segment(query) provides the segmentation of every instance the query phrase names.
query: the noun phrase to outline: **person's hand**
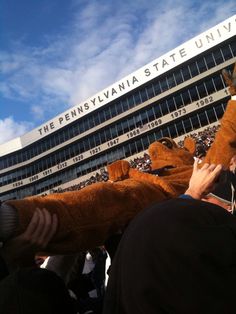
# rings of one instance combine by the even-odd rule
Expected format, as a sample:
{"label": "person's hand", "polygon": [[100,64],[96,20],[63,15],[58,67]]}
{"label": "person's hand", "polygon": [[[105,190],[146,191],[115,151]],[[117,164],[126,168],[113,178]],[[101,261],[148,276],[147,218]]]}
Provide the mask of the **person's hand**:
{"label": "person's hand", "polygon": [[220,174],[223,169],[223,166],[219,164],[220,165],[210,164],[212,165],[205,163],[202,168],[198,169],[198,159],[196,159],[193,166],[193,172],[189,182],[189,186],[185,194],[187,194],[191,196],[196,199],[201,199],[206,195],[212,191],[216,182],[216,181]]}
{"label": "person's hand", "polygon": [[7,264],[11,268],[28,266],[32,266],[34,263],[34,258],[36,253],[42,251],[46,248],[48,244],[55,234],[57,229],[58,224],[58,220],[56,214],[51,214],[45,209],[39,209],[37,208],[33,215],[31,220],[26,230],[20,235],[16,237],[10,239],[5,242],[2,250],[2,254]]}

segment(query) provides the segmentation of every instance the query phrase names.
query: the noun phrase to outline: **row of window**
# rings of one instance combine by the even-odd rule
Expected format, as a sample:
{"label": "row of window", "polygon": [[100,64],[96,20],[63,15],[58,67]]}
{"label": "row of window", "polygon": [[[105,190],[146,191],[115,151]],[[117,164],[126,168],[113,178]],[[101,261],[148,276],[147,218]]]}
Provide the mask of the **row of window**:
{"label": "row of window", "polygon": [[151,143],[162,137],[168,137],[175,138],[191,131],[195,131],[199,128],[203,127],[220,119],[225,111],[226,103],[220,103],[215,106],[196,113],[192,116],[168,125],[158,130],[154,130],[152,133],[146,134],[142,138],[135,139],[131,142],[119,147],[114,147],[114,149],[108,152],[96,157],[88,162],[82,164],[76,165],[40,182],[36,182],[31,186],[19,188],[18,190],[9,192],[2,194],[2,200],[17,198],[22,198],[31,195],[38,194],[53,188],[96,170],[118,159],[127,158],[142,151],[146,150]]}
{"label": "row of window", "polygon": [[132,130],[174,111],[195,101],[203,98],[211,94],[224,88],[225,84],[222,75],[214,74],[205,81],[203,81],[196,85],[184,90],[161,101],[161,103],[155,103],[141,110],[128,118],[123,119],[117,123],[109,126],[105,129],[100,130],[93,134],[74,143],[67,146],[62,149],[39,160],[30,165],[7,173],[0,177],[0,186],[12,183],[32,176],[55,165],[91,149]]}
{"label": "row of window", "polygon": [[181,68],[175,69],[169,74],[161,77],[150,83],[145,87],[128,96],[123,97],[118,101],[114,103],[111,103],[97,112],[89,115],[81,119],[44,139],[43,141],[39,141],[29,147],[18,152],[3,158],[0,161],[0,169],[4,169],[16,164],[30,159],[78,135],[132,108],[142,103],[147,100],[152,98],[183,82],[196,76],[203,72],[236,56],[236,44],[235,40],[231,39],[232,40],[221,47],[218,47],[211,51],[206,53],[205,56],[197,57],[195,61],[191,60],[190,64],[181,65]]}

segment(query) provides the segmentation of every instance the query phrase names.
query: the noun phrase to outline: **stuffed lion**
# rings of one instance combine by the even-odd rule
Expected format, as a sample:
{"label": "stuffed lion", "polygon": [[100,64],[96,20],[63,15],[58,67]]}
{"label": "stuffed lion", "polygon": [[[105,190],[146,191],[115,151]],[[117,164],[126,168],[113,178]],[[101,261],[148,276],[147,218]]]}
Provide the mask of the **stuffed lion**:
{"label": "stuffed lion", "polygon": [[[111,235],[124,228],[136,214],[155,203],[175,197],[186,191],[191,174],[195,149],[195,142],[190,138],[186,138],[184,142],[184,148],[179,148],[172,139],[165,138],[150,144],[149,151],[152,162],[152,170],[161,169],[161,175],[157,176],[150,173],[144,173],[130,167],[129,163],[123,160],[115,162],[108,166],[109,178],[108,182],[93,184],[77,191],[51,194],[46,196],[36,196],[18,200],[7,201],[5,205],[15,210],[16,216],[13,229],[2,236],[6,238],[10,235],[17,235],[24,231],[30,220],[36,208],[45,208],[52,213],[56,213],[59,219],[59,225],[57,233],[46,249],[49,254],[69,254],[82,251],[102,245]],[[204,163],[221,163],[227,168],[231,159],[236,153],[236,102],[234,98],[236,94],[236,65],[232,77],[227,73],[223,73],[232,97],[228,102],[227,108],[221,121],[221,126],[212,145],[205,158]],[[4,221],[0,218],[0,234],[4,227]]]}

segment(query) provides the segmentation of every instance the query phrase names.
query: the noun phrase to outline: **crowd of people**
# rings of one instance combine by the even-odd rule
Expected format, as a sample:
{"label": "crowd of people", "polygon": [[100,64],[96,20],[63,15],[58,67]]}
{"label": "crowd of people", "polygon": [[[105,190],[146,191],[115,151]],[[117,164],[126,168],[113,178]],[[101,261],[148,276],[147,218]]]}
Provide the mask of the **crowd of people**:
{"label": "crowd of people", "polygon": [[[188,134],[191,137],[195,140],[196,144],[196,152],[195,156],[199,158],[203,158],[206,154],[208,150],[211,146],[214,141],[216,132],[218,131],[219,127],[219,125],[215,125],[215,126],[205,128],[204,130],[197,132]],[[183,146],[184,141],[182,140],[183,141],[179,141],[178,144],[180,147],[184,147]]]}
{"label": "crowd of people", "polygon": [[151,171],[151,160],[149,154],[145,153],[144,154],[144,155],[140,157],[134,158],[134,159],[129,161],[132,168],[136,168],[138,170],[143,172],[147,172]]}
{"label": "crowd of people", "polygon": [[97,182],[104,182],[108,181],[109,178],[107,170],[103,167],[97,172],[93,175],[87,179],[80,182],[72,185],[67,188],[62,188],[52,189],[51,188],[50,193],[62,193],[68,191],[72,191],[79,190],[87,186]]}

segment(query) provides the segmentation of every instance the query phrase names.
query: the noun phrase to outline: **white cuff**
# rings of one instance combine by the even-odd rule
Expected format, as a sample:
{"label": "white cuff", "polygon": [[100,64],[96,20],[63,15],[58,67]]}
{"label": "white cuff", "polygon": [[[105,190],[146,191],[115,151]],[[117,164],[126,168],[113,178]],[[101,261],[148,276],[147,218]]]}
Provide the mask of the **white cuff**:
{"label": "white cuff", "polygon": [[236,100],[236,95],[232,95],[234,96],[231,96],[231,100]]}

